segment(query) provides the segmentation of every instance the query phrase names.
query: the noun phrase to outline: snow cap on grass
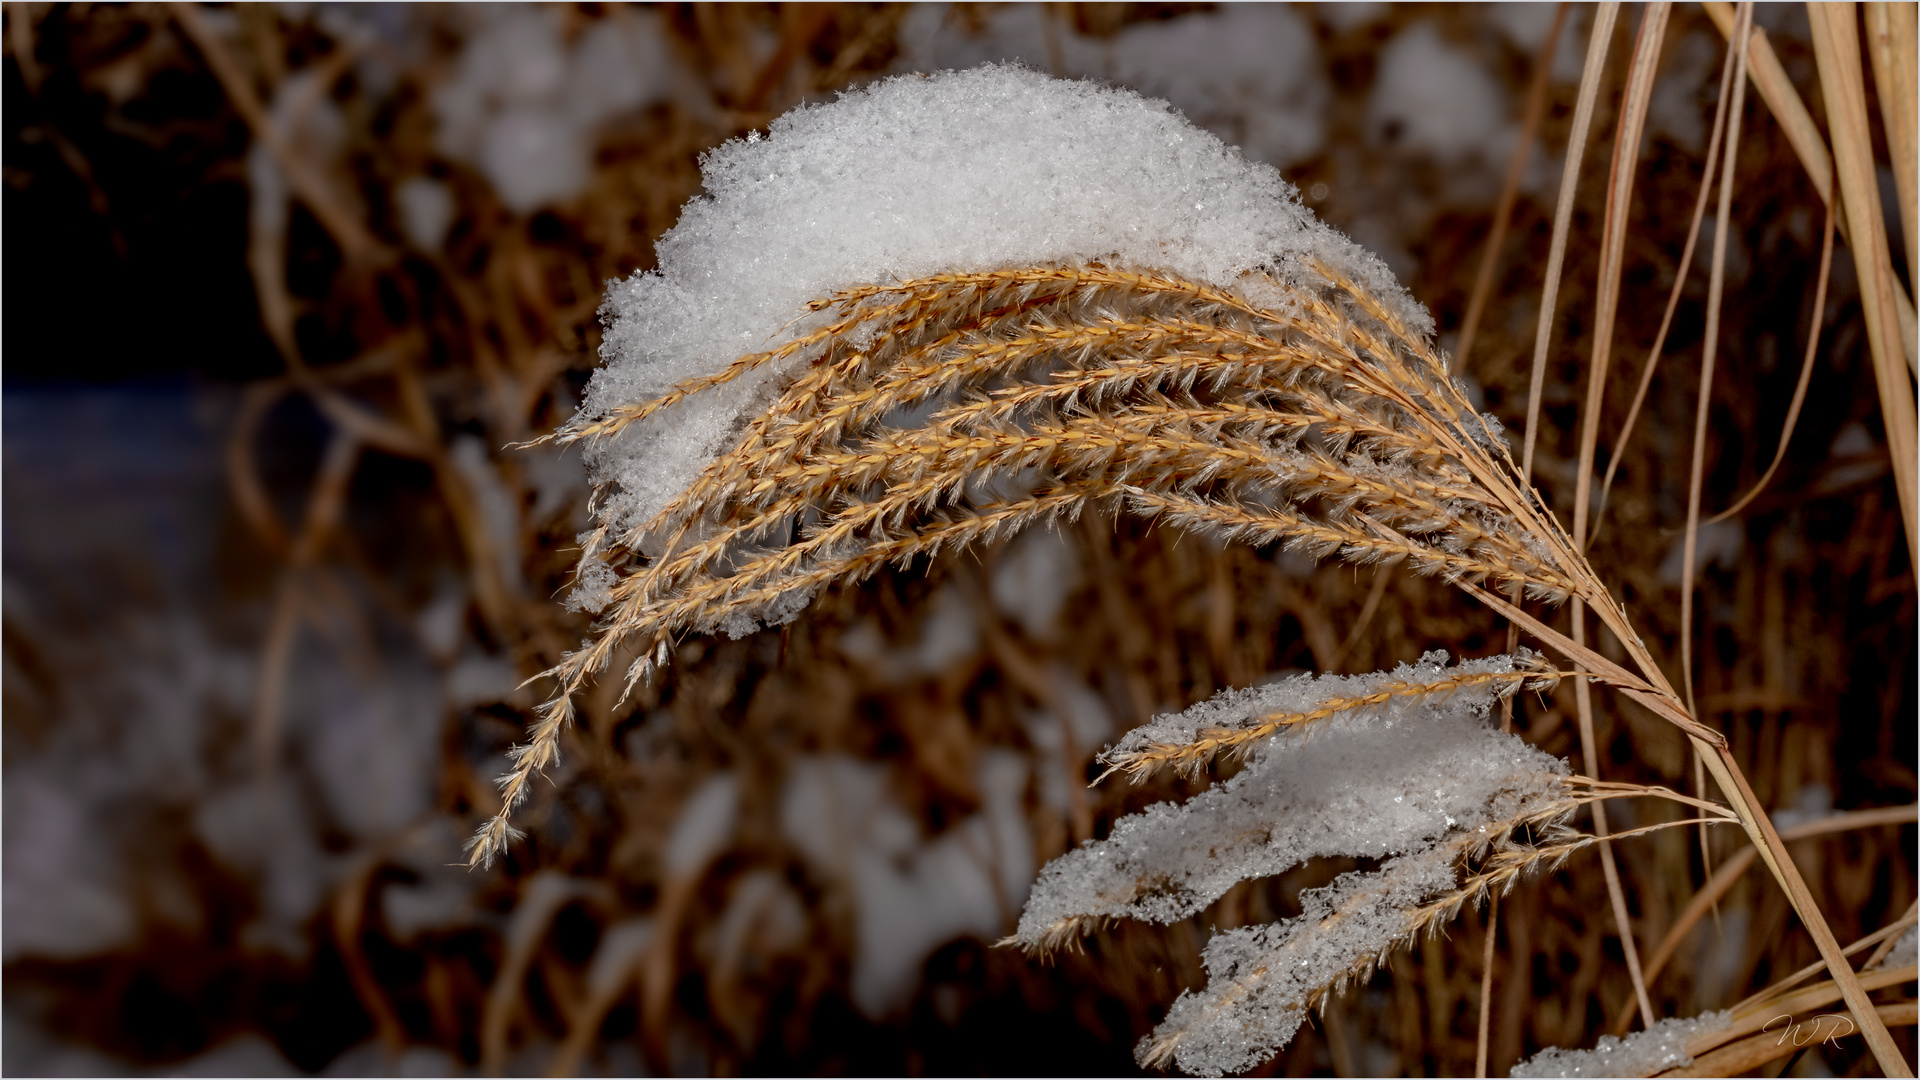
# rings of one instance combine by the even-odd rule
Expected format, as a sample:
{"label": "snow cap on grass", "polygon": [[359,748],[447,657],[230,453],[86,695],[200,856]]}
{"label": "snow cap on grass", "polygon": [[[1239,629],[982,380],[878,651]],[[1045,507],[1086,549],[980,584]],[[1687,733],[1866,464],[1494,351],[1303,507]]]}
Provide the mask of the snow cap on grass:
{"label": "snow cap on grass", "polygon": [[[742,354],[769,348],[809,325],[795,320],[807,302],[846,287],[939,274],[1094,260],[1169,272],[1230,289],[1249,271],[1264,270],[1286,283],[1305,283],[1304,260],[1322,259],[1382,298],[1418,333],[1431,333],[1431,318],[1395,282],[1385,265],[1312,216],[1275,169],[1246,159],[1163,104],[1092,82],[1062,81],[1016,66],[986,66],[965,71],[888,79],[824,105],[800,108],[774,121],[770,133],[728,142],[703,159],[706,194],[686,205],[678,224],[658,245],[659,268],[611,286],[601,314],[609,323],[582,419],[656,397],[680,381],[719,370]],[[643,523],[695,478],[749,411],[766,407],[784,379],[812,359],[807,352],[697,395],[588,452],[595,477],[613,484],[602,513],[615,528]]]}
{"label": "snow cap on grass", "polygon": [[[1202,910],[1239,881],[1277,874],[1313,858],[1338,855],[1383,857],[1426,848],[1444,835],[1471,832],[1520,817],[1558,796],[1566,764],[1488,726],[1488,713],[1500,684],[1481,683],[1441,695],[1394,697],[1374,707],[1343,714],[1271,737],[1241,773],[1179,805],[1162,803],[1117,822],[1109,838],[1074,849],[1044,868],[1015,935],[1023,944],[1044,945],[1077,920],[1129,917],[1169,923]],[[1198,729],[1232,727],[1275,712],[1305,712],[1330,700],[1370,694],[1391,683],[1432,683],[1450,677],[1514,670],[1512,658],[1498,657],[1448,667],[1438,651],[1393,671],[1350,677],[1300,676],[1250,690],[1228,692],[1175,716],[1159,718],[1121,741],[1124,748],[1148,730],[1155,741],[1187,741]]]}
{"label": "snow cap on grass", "polygon": [[1649,1076],[1670,1069],[1688,1066],[1694,1061],[1685,1048],[1694,1038],[1727,1028],[1731,1020],[1730,1011],[1707,1012],[1691,1018],[1670,1018],[1623,1038],[1605,1034],[1591,1050],[1566,1050],[1551,1046],[1511,1069],[1512,1077],[1592,1077]]}
{"label": "snow cap on grass", "polygon": [[1309,1000],[1317,990],[1401,942],[1413,929],[1413,912],[1422,904],[1456,884],[1451,852],[1442,846],[1392,860],[1375,873],[1353,872],[1342,875],[1327,887],[1301,892],[1302,915],[1291,920],[1236,929],[1215,935],[1201,954],[1209,984],[1204,990],[1183,992],[1153,1036],[1142,1041],[1135,1054],[1144,1067],[1153,1066],[1160,1046],[1172,1046],[1174,1062],[1189,1075],[1213,1076],[1245,1071],[1267,1059],[1288,1042],[1306,1017]]}

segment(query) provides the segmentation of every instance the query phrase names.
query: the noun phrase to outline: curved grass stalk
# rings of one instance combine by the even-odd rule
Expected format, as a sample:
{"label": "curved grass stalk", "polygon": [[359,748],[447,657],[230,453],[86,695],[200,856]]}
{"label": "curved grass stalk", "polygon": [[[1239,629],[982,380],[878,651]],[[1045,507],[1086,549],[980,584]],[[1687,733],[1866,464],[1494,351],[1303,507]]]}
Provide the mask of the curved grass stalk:
{"label": "curved grass stalk", "polygon": [[[484,865],[513,837],[508,817],[556,755],[578,690],[625,654],[629,689],[666,662],[676,637],[788,619],[822,589],[859,580],[876,570],[1098,507],[1357,562],[1396,562],[1455,582],[1683,730],[1694,742],[1817,939],[1832,939],[1716,734],[1698,724],[1568,533],[1533,491],[1494,423],[1473,410],[1435,350],[1357,283],[1318,265],[1319,283],[1281,291],[1283,311],[1253,303],[1242,294],[1152,271],[1090,264],[1020,268],[852,288],[815,301],[807,314],[831,321],[669,395],[674,402],[750,373],[810,359],[695,482],[651,521],[601,529],[586,542],[591,556],[627,563],[593,641],[546,672],[556,688],[502,782],[503,810],[469,842],[470,862]],[[1580,598],[1624,645],[1631,671],[1562,636],[1476,585],[1493,581],[1544,599]],[[563,430],[560,440],[619,438],[672,404],[664,398]]]}

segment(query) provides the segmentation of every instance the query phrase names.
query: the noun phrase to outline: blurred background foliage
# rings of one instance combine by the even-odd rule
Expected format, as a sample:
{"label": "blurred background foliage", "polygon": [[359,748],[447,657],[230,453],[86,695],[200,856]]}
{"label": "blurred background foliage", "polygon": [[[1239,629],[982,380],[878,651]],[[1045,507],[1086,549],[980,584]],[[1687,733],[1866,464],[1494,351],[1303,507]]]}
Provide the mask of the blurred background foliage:
{"label": "blurred background foliage", "polygon": [[[1488,408],[1518,428],[1554,196],[1591,9],[1578,8],[1553,40],[1554,6],[1096,4],[407,6],[292,3],[224,7],[14,3],[5,6],[4,1070],[9,1073],[353,1074],[867,1072],[1131,1073],[1131,1048],[1187,986],[1209,930],[1295,914],[1298,893],[1354,866],[1335,858],[1236,891],[1174,928],[1117,926],[1048,965],[998,948],[1040,863],[1192,782],[1087,786],[1091,754],[1147,716],[1283,672],[1374,670],[1440,647],[1471,657],[1502,648],[1504,628],[1440,584],[1096,519],[835,591],[790,628],[685,645],[670,675],[624,703],[600,693],[522,822],[531,836],[487,873],[455,866],[539,690],[516,686],[590,631],[558,602],[587,509],[578,455],[508,448],[569,416],[595,363],[602,283],[650,267],[655,243],[698,189],[701,152],[872,78],[1001,60],[1138,87],[1281,170],[1317,212],[1387,258],[1455,346],[1534,70],[1547,65],[1546,106],[1466,373]],[[1915,799],[1914,601],[1850,258],[1836,258],[1827,310],[1811,310],[1822,210],[1782,135],[1749,94],[1708,465],[1709,511],[1746,489],[1771,457],[1809,328],[1822,334],[1820,369],[1782,472],[1742,516],[1703,532],[1697,686],[1782,824]],[[1503,912],[1492,1024],[1495,1071],[1545,1045],[1588,1046],[1632,998],[1593,857],[1519,887]],[[1484,917],[1474,912],[1339,998],[1267,1068],[1293,1076],[1471,1072]],[[1675,11],[1642,155],[1603,446],[1617,433],[1675,273],[1705,151],[1723,45],[1703,13]],[[1706,274],[1698,259],[1594,551],[1659,655],[1676,657],[1680,548]],[[1541,487],[1567,512],[1613,120],[1638,7],[1628,7],[1593,131],[1544,399]],[[1774,886],[1753,874],[1688,938],[1651,990],[1666,1016],[1722,1006],[1815,957]],[[1911,826],[1802,842],[1795,851],[1843,942],[1895,919],[1915,897]],[[1666,932],[1705,874],[1682,829],[1620,847],[1642,951]],[[1680,737],[1601,695],[1601,776],[1689,786]],[[1759,15],[1804,97],[1818,102],[1803,10],[1764,4]],[[1569,700],[1523,701],[1516,728],[1550,752],[1577,757]],[[1809,1076],[1871,1067],[1845,1043],[1796,1060]]]}

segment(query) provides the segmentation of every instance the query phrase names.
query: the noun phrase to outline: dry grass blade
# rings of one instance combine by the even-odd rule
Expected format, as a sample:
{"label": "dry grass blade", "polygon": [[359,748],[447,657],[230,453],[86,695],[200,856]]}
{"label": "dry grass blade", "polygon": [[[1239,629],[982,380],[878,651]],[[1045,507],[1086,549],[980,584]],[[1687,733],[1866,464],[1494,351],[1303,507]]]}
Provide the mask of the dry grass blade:
{"label": "dry grass blade", "polygon": [[[1688,505],[1681,572],[1681,637],[1682,685],[1690,713],[1694,711],[1692,648],[1693,591],[1708,419],[1711,402],[1711,389],[1719,340],[1721,302],[1724,290],[1727,236],[1731,213],[1733,171],[1737,156],[1744,99],[1747,53],[1736,50],[1736,67],[1725,147],[1726,166],[1722,171],[1707,303],[1688,492]],[[1743,3],[1738,11],[1734,39],[1744,39],[1751,25],[1751,3]]]}
{"label": "dry grass blade", "polygon": [[1876,92],[1897,190],[1909,273],[1909,291],[1912,291],[1913,267],[1920,264],[1920,170],[1920,147],[1916,147],[1916,125],[1920,125],[1920,112],[1916,108],[1920,77],[1920,41],[1916,41],[1916,14],[1914,5],[1874,0],[1863,5]]}
{"label": "dry grass blade", "polygon": [[[1750,63],[1749,74],[1788,139],[1823,202],[1833,206],[1841,234],[1852,236],[1844,198],[1835,204],[1833,159],[1815,122],[1792,83],[1764,31],[1756,26],[1748,36]],[[1909,370],[1920,373],[1920,328],[1911,296],[1896,287],[1893,300],[1904,358]],[[1734,17],[1733,8],[1722,0],[1704,0],[1703,7],[1722,34],[1731,37]]]}
{"label": "dry grass blade", "polygon": [[1595,536],[1599,532],[1615,477],[1626,446],[1635,428],[1659,364],[1670,329],[1687,281],[1713,183],[1721,149],[1733,76],[1738,60],[1736,52],[1730,48],[1724,59],[1713,125],[1707,144],[1707,154],[1691,221],[1664,313],[1625,420],[1611,450],[1596,513]]}
{"label": "dry grass blade", "polygon": [[[1100,505],[1256,543],[1282,542],[1317,556],[1404,564],[1464,584],[1492,580],[1549,600],[1606,594],[1565,533],[1524,484],[1503,440],[1449,379],[1443,358],[1361,287],[1332,271],[1272,312],[1231,291],[1153,272],[1087,264],[954,275],[845,290],[810,305],[830,320],[786,344],[754,354],[662,398],[565,428],[558,439],[609,438],[671,404],[782,356],[815,357],[735,444],[652,520],[615,537],[605,530],[588,544],[590,558],[613,558],[631,567],[608,592],[612,607],[596,640],[548,672],[560,685],[501,787],[508,810],[525,796],[530,779],[554,760],[574,694],[631,642],[638,650],[627,683],[645,678],[679,635],[782,621],[823,588],[865,577],[875,570]],[[473,843],[474,859],[484,862],[511,837],[504,812]],[[903,408],[927,417],[894,427]]]}
{"label": "dry grass blade", "polygon": [[1837,177],[1844,204],[1855,209],[1848,217],[1850,243],[1859,280],[1887,440],[1906,529],[1911,565],[1920,568],[1920,436],[1916,434],[1915,398],[1909,372],[1900,368],[1903,348],[1896,301],[1899,287],[1893,276],[1890,250],[1884,226],[1867,116],[1857,24],[1852,4],[1809,4],[1816,56],[1834,144]]}
{"label": "dry grass blade", "polygon": [[[1711,906],[1738,882],[1751,867],[1758,852],[1749,845],[1728,858],[1690,900],[1648,959],[1645,970],[1650,985],[1675,955],[1687,936],[1706,914]],[[1782,840],[1787,842],[1854,829],[1887,824],[1904,824],[1916,821],[1920,806],[1897,807],[1853,812],[1807,823],[1781,833]],[[1630,1004],[1616,1015],[1610,1030],[1617,1035],[1626,1033],[1633,1011]],[[1787,984],[1825,967],[1819,963]]]}
{"label": "dry grass blade", "polygon": [[1834,216],[1830,210],[1824,217],[1822,250],[1806,350],[1800,375],[1783,424],[1775,455],[1768,467],[1747,493],[1726,509],[1701,524],[1710,525],[1731,518],[1744,508],[1765,489],[1783,461],[1803,404],[1818,351],[1820,336],[1825,324],[1826,300],[1834,237]]}
{"label": "dry grass blade", "polygon": [[[1663,3],[1648,4],[1641,23],[1621,107],[1608,186],[1593,350],[1579,446],[1573,530],[1575,549],[1584,552],[1594,456],[1613,333],[1633,184],[1658,59],[1672,5]],[[1643,980],[1623,888],[1611,849],[1604,841],[1610,830],[1603,805],[1594,807],[1594,832],[1602,839],[1601,860],[1615,922],[1644,1024],[1651,1026],[1655,1019]],[[1590,687],[1575,685],[1576,710],[1583,757],[1593,775],[1599,775]],[[1577,644],[1586,644],[1585,605],[1576,597],[1571,605],[1572,637]]]}
{"label": "dry grass blade", "polygon": [[1539,406],[1566,248],[1581,165],[1605,63],[1605,59],[1619,11],[1618,3],[1603,3],[1597,6],[1567,147],[1541,299],[1531,373],[1529,399],[1522,460],[1522,473],[1530,476],[1539,424]]}

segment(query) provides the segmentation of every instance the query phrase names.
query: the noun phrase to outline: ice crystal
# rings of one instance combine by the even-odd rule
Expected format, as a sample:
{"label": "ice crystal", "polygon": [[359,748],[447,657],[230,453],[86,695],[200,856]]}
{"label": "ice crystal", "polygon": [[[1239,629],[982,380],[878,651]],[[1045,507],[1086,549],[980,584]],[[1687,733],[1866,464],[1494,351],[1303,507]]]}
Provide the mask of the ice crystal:
{"label": "ice crystal", "polygon": [[[1312,216],[1275,169],[1250,161],[1160,102],[1096,83],[1058,80],[1017,66],[986,66],[965,71],[893,78],[778,118],[763,138],[730,141],[703,159],[706,196],[687,204],[678,224],[658,245],[659,268],[611,286],[602,313],[610,321],[583,418],[655,397],[682,380],[710,372],[812,325],[795,321],[807,302],[844,287],[949,272],[1098,260],[1155,269],[1231,289],[1248,271],[1265,270],[1285,284],[1306,281],[1305,259],[1337,267],[1384,301],[1419,334],[1431,333],[1431,319],[1378,260]],[[765,406],[784,378],[813,358],[806,352],[699,394],[588,452],[595,477],[616,487],[602,503],[604,518],[618,526],[643,522],[692,481],[746,412]]]}
{"label": "ice crystal", "polygon": [[1690,1065],[1694,1059],[1686,1052],[1686,1045],[1695,1038],[1726,1028],[1731,1021],[1731,1012],[1721,1011],[1701,1014],[1691,1018],[1670,1018],[1622,1038],[1605,1034],[1591,1050],[1566,1050],[1552,1046],[1514,1067],[1509,1074],[1514,1077],[1594,1077],[1649,1076],[1666,1070]]}
{"label": "ice crystal", "polygon": [[[1070,852],[1046,867],[1020,923],[1017,937],[1028,944],[1042,944],[1052,928],[1072,920],[1130,917],[1168,923],[1199,911],[1241,880],[1274,875],[1318,856],[1380,857],[1423,848],[1450,830],[1471,831],[1518,816],[1526,803],[1556,789],[1565,764],[1486,724],[1499,685],[1481,683],[1443,695],[1405,695],[1270,738],[1240,774],[1180,805],[1162,803],[1119,821],[1108,838]],[[1359,697],[1389,685],[1433,684],[1463,676],[1515,670],[1512,658],[1500,657],[1448,667],[1438,651],[1393,671],[1353,677],[1303,675],[1249,690],[1226,692],[1183,713],[1159,718],[1126,736],[1116,749],[1192,740],[1203,730],[1236,727],[1270,713],[1304,713],[1337,698]]]}

